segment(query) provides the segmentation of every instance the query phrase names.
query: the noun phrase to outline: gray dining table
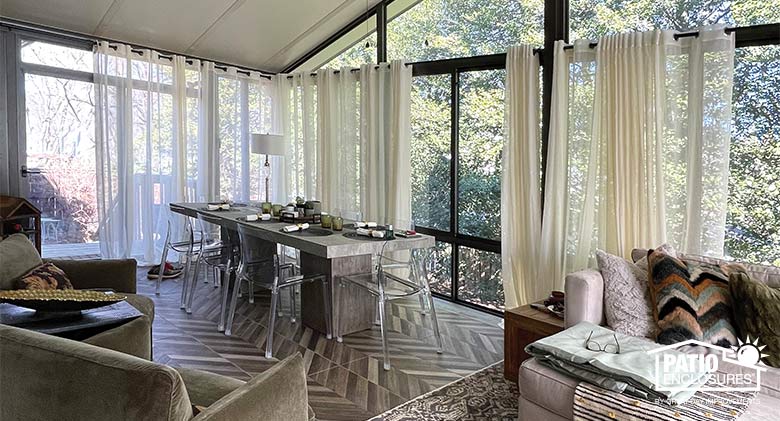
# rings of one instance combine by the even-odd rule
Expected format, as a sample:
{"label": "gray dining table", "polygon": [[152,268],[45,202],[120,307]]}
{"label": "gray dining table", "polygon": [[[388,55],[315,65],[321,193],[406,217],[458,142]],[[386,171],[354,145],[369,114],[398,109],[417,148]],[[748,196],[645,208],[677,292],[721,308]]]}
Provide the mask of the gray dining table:
{"label": "gray dining table", "polygon": [[[170,208],[173,212],[195,218],[201,213],[217,220],[223,229],[235,231],[238,223],[250,227],[253,236],[260,240],[254,247],[262,247],[272,254],[276,249],[276,243],[299,250],[301,273],[306,276],[325,275],[330,282],[325,283],[306,283],[301,286],[301,319],[304,325],[324,333],[327,329],[324,294],[331,298],[331,307],[334,311],[333,318],[340,336],[372,328],[376,318],[376,298],[361,288],[343,288],[339,294],[334,294],[334,280],[339,276],[372,272],[372,256],[395,251],[434,247],[435,237],[421,234],[408,238],[397,237],[393,240],[385,241],[357,238],[348,233],[356,232],[347,225],[352,221],[345,221],[344,231],[332,231],[331,235],[317,236],[304,233],[284,233],[281,228],[293,224],[277,220],[246,222],[245,215],[259,213],[261,209],[251,206],[233,206],[228,210],[208,211],[206,203],[171,203]],[[318,223],[310,226],[319,228]],[[332,290],[325,291],[325,285]],[[335,301],[338,295],[339,302]]]}

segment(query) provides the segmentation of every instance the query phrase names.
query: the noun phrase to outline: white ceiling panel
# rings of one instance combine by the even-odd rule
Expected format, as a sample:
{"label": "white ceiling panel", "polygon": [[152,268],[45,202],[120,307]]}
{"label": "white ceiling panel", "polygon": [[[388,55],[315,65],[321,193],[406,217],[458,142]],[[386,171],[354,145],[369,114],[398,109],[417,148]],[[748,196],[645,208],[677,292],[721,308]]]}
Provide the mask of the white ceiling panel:
{"label": "white ceiling panel", "polygon": [[101,26],[97,28],[95,35],[108,37],[142,45],[153,45],[159,48],[174,51],[184,51],[224,13],[228,10],[235,0],[124,0],[116,6],[116,11],[106,18]]}
{"label": "white ceiling panel", "polygon": [[0,15],[12,18],[79,32],[92,34],[106,12],[115,0],[0,0]]}
{"label": "white ceiling panel", "polygon": [[365,12],[366,5],[374,6],[380,0],[275,0],[0,0],[0,16],[165,50],[182,53],[269,71],[281,70]]}
{"label": "white ceiling panel", "polygon": [[259,63],[272,56],[294,39],[303,33],[341,4],[344,0],[325,0],[313,1],[299,0],[277,1],[257,1],[247,1],[224,17],[196,44],[190,50],[197,55],[222,59],[234,58],[239,59],[241,63]]}

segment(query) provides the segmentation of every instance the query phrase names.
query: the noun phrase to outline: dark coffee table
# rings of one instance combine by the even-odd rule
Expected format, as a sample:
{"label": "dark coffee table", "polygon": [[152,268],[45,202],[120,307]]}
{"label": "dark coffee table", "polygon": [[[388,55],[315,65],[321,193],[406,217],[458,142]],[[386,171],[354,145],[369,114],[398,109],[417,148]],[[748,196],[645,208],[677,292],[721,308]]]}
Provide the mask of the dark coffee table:
{"label": "dark coffee table", "polygon": [[2,324],[75,340],[82,340],[131,321],[143,315],[135,307],[124,301],[112,305],[78,312],[59,313],[55,312],[41,312],[9,304],[0,304],[0,324]]}

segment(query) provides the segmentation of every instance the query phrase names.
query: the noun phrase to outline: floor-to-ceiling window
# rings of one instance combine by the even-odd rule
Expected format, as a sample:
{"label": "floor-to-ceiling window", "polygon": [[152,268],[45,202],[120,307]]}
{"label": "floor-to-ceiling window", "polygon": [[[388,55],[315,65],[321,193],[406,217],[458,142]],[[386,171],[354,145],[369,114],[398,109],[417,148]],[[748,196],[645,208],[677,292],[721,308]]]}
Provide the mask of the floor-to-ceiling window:
{"label": "floor-to-ceiling window", "polygon": [[[521,42],[542,46],[543,40],[543,1],[473,0],[460,1],[442,0],[404,1],[398,0],[387,4],[387,59],[401,58],[414,62],[424,62],[415,69],[412,98],[412,210],[415,221],[421,232],[436,236],[434,276],[430,280],[435,291],[453,300],[495,310],[504,309],[500,254],[501,226],[501,154],[504,130],[504,89],[505,75],[503,58],[487,60],[487,55],[502,53],[511,45]],[[501,19],[513,15],[516,19]]]}

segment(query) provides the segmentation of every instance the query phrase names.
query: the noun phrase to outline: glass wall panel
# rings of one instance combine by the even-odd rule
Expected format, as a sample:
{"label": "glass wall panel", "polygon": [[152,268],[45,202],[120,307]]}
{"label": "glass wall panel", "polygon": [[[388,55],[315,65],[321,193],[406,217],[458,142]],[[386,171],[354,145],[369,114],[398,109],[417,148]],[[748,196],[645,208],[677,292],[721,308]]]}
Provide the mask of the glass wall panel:
{"label": "glass wall panel", "polygon": [[376,38],[376,32],[370,33],[370,35],[356,43],[321,67],[332,68],[351,67],[356,68],[363,64],[376,62],[377,53]]}
{"label": "glass wall panel", "polygon": [[32,74],[24,74],[26,137],[26,165],[31,168],[40,168],[44,173],[29,175],[29,199],[42,212],[42,239],[44,255],[48,253],[52,244],[73,244],[93,242],[97,240],[98,219],[97,215],[95,157],[95,124],[94,87],[92,83]]}
{"label": "glass wall panel", "polygon": [[437,241],[435,245],[431,250],[432,255],[430,265],[428,272],[428,280],[431,291],[450,297],[452,296],[452,245],[443,242]]}
{"label": "glass wall panel", "polygon": [[500,240],[501,190],[501,152],[503,144],[504,124],[504,97],[505,69],[487,71],[465,72],[460,74],[459,121],[458,207],[458,233],[490,239]]}
{"label": "glass wall panel", "polygon": [[444,231],[450,231],[450,198],[451,182],[450,177],[451,109],[451,75],[420,76],[413,79],[412,92],[412,122],[411,162],[412,168],[412,212],[416,225]]}
{"label": "glass wall panel", "polygon": [[728,209],[725,254],[741,261],[780,265],[780,171],[780,100],[777,95],[780,84],[780,45],[737,49],[733,92],[734,120],[730,154],[729,200]]}
{"label": "glass wall panel", "polygon": [[421,1],[397,0],[388,5],[388,15],[390,19],[387,30],[388,52],[388,59],[404,59],[408,61],[421,61],[501,53],[505,52],[510,45],[525,43],[541,46],[543,41],[544,0],[425,0]]}
{"label": "glass wall panel", "polygon": [[26,40],[22,40],[21,49],[21,62],[50,66],[65,69],[92,72],[94,63],[93,54],[91,50],[80,49],[38,41]]}
{"label": "glass wall panel", "polygon": [[[367,20],[349,31],[295,69],[293,71],[310,71],[325,67],[338,68],[343,66],[358,67],[362,64],[376,62],[377,56],[376,20],[374,15],[370,15]],[[365,46],[368,41],[368,47]]]}
{"label": "glass wall panel", "polygon": [[595,38],[608,34],[657,28],[683,30],[716,23],[740,26],[780,22],[780,7],[768,7],[764,2],[754,1],[704,0],[570,0],[570,39]]}
{"label": "glass wall panel", "polygon": [[458,299],[499,310],[504,310],[504,299],[503,286],[501,278],[501,254],[461,246],[458,247],[459,255],[459,269]]}

